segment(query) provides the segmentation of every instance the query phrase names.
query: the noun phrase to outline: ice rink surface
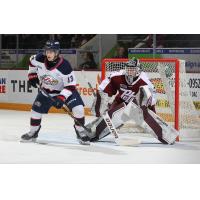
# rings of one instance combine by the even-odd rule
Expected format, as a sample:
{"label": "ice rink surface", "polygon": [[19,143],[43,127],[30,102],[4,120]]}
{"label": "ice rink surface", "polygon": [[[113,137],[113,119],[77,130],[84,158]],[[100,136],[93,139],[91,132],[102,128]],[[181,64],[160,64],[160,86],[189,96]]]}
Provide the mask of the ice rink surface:
{"label": "ice rink surface", "polygon": [[[127,163],[132,163],[145,164],[152,163],[156,164],[163,163],[174,163],[178,164],[191,163],[200,163],[200,142],[179,142],[173,145],[165,145],[161,144],[155,139],[141,137],[142,142],[140,145],[133,147],[117,146],[111,136],[107,137],[101,142],[93,143],[89,146],[85,146],[81,145],[77,142],[75,133],[73,127],[73,120],[66,114],[49,114],[43,116],[42,125],[38,140],[43,141],[49,141],[48,145],[43,144],[25,143],[20,143],[20,136],[29,131],[30,112],[4,110],[0,110],[0,163],[34,163],[38,164],[47,163],[85,163],[94,164],[103,163],[107,164],[114,163],[122,164]],[[92,121],[93,117],[86,117],[87,122]],[[126,137],[135,137],[130,134]]]}

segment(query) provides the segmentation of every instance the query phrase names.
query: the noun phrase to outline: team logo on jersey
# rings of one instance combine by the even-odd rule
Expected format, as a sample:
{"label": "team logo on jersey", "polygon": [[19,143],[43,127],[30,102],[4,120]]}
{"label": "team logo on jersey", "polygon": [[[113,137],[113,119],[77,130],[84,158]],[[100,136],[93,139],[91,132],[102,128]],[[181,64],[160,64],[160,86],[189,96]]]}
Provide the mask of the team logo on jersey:
{"label": "team logo on jersey", "polygon": [[75,100],[76,102],[76,98],[75,98],[71,100],[66,104],[68,105],[74,102]]}
{"label": "team logo on jersey", "polygon": [[41,77],[42,82],[46,84],[47,85],[53,85],[53,86],[58,84],[58,80],[53,77],[49,75],[45,75]]}
{"label": "team logo on jersey", "polygon": [[135,92],[131,90],[122,89],[123,93],[121,95],[121,99],[123,99],[127,104],[131,99],[135,98]]}
{"label": "team logo on jersey", "polygon": [[35,101],[34,105],[38,107],[41,107],[41,102],[37,101]]}

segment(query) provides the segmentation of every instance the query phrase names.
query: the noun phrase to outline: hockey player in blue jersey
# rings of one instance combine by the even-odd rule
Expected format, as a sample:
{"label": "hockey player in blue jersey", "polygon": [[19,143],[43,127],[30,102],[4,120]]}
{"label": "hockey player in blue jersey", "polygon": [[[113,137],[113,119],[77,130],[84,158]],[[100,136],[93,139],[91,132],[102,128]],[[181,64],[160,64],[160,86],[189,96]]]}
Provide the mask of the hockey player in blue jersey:
{"label": "hockey player in blue jersey", "polygon": [[44,49],[44,53],[40,53],[36,55],[31,56],[29,64],[29,69],[28,74],[29,84],[36,88],[40,85],[40,87],[53,97],[54,101],[47,97],[44,92],[40,91],[39,92],[32,106],[31,112],[30,127],[30,131],[27,133],[21,136],[22,141],[32,141],[37,139],[41,126],[42,114],[47,114],[52,105],[58,109],[62,108],[63,104],[65,103],[79,123],[75,122],[74,126],[79,142],[83,144],[87,143],[89,139],[86,134],[84,134],[83,128],[80,124],[85,125],[84,104],[81,97],[76,89],[76,79],[73,71],[69,62],[59,55],[60,45],[58,41],[47,41]]}

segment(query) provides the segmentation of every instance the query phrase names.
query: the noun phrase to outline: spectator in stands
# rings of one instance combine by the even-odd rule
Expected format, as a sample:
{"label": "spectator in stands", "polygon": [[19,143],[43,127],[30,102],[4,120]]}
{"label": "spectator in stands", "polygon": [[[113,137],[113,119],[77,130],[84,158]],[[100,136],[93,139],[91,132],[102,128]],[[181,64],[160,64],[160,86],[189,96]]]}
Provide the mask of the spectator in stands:
{"label": "spectator in stands", "polygon": [[[157,34],[156,37],[156,48],[163,48],[164,46],[164,39],[165,35],[161,34]],[[150,34],[149,35],[146,42],[147,48],[152,48],[153,46],[153,36],[154,35]]]}
{"label": "spectator in stands", "polygon": [[89,41],[85,38],[83,38],[80,45],[81,46],[88,42]]}
{"label": "spectator in stands", "polygon": [[71,48],[76,48],[77,46],[78,35],[76,33],[71,39]]}
{"label": "spectator in stands", "polygon": [[128,58],[128,56],[125,48],[121,46],[119,47],[118,47],[116,51],[116,56],[115,54],[114,58]]}
{"label": "spectator in stands", "polygon": [[[96,35],[94,34],[19,34],[19,49],[42,49],[45,42],[46,41],[51,38],[53,38],[56,40],[61,41],[62,45],[61,49],[62,48],[78,48],[87,42]],[[15,49],[17,46],[17,35],[15,34],[2,34],[2,49]]]}
{"label": "spectator in stands", "polygon": [[84,52],[83,55],[84,62],[78,67],[81,69],[97,69],[97,65],[94,59],[94,57],[92,53],[90,52]]}

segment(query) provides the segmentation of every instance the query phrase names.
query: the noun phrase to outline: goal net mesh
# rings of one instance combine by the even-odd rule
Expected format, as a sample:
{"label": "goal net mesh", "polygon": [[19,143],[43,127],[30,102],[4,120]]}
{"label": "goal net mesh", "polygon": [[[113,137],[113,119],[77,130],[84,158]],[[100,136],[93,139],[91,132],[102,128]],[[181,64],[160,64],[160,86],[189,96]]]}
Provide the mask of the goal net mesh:
{"label": "goal net mesh", "polygon": [[[156,97],[157,101],[156,106],[156,110],[157,114],[161,117],[168,123],[174,126],[179,129],[181,133],[180,138],[194,138],[192,137],[200,138],[200,118],[191,98],[188,84],[189,80],[188,76],[185,70],[185,61],[181,60],[171,59],[140,59],[141,66],[141,70],[147,73],[148,77],[155,87],[156,91]],[[128,59],[104,59],[102,69],[102,78],[105,78],[115,71],[123,70],[125,67],[125,63]],[[123,128],[121,128],[120,132],[141,132],[143,131],[132,123],[128,122]],[[179,89],[179,95],[175,95],[175,89],[177,86]]]}

